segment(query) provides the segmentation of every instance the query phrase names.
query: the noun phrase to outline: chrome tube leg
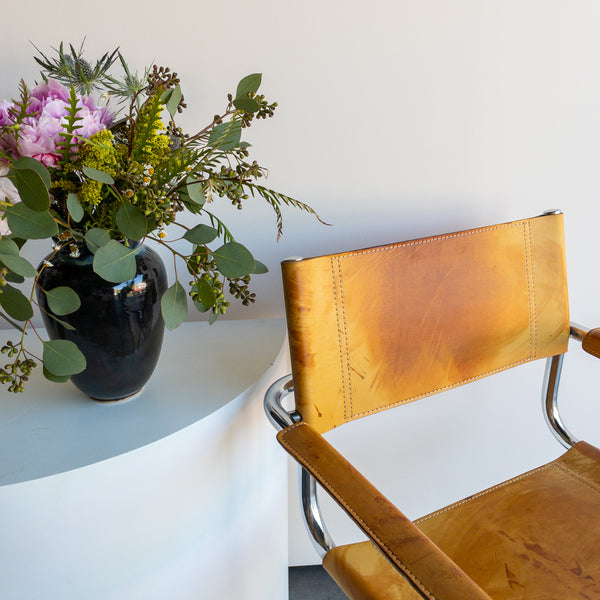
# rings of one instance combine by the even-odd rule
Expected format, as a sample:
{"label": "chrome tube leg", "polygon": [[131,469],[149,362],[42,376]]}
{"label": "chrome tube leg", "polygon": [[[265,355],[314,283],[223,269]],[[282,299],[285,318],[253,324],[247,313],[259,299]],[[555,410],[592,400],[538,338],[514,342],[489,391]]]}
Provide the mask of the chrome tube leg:
{"label": "chrome tube leg", "polygon": [[336,547],[324,523],[319,504],[317,494],[318,485],[313,476],[303,468],[299,466],[299,488],[301,505],[305,524],[309,532],[315,548],[321,558],[331,549]]}
{"label": "chrome tube leg", "polygon": [[558,409],[558,391],[564,356],[564,354],[551,357],[547,359],[542,398],[545,418],[550,429],[559,442],[568,449],[579,441],[568,431],[563,422]]}

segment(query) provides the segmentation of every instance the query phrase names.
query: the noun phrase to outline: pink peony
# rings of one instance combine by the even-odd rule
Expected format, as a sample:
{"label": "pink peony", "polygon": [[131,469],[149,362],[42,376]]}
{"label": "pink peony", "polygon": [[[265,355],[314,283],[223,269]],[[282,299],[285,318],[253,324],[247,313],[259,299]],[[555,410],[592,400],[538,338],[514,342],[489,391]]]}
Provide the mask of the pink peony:
{"label": "pink peony", "polygon": [[32,112],[37,112],[43,109],[46,104],[53,101],[58,100],[64,105],[68,103],[70,95],[69,91],[66,87],[54,80],[49,80],[36,86],[30,93],[31,100],[29,106]]}
{"label": "pink peony", "polygon": [[12,116],[9,111],[15,105],[9,101],[2,101],[0,104],[0,127],[7,125],[12,124],[14,120]]}
{"label": "pink peony", "polygon": [[[16,158],[23,156],[35,158],[47,167],[56,167],[60,156],[58,145],[65,138],[60,134],[65,132],[66,118],[69,113],[70,93],[66,87],[52,79],[35,87],[30,94],[31,99],[28,107],[33,116],[25,119],[21,126],[16,144],[13,136],[5,135],[0,144]],[[75,123],[80,126],[76,131],[77,136],[74,140],[76,144],[79,137],[88,138],[111,125],[114,115],[105,107],[99,108],[92,97],[77,95],[78,116],[80,120]],[[0,127],[14,122],[9,112],[12,103],[4,102],[0,104]]]}

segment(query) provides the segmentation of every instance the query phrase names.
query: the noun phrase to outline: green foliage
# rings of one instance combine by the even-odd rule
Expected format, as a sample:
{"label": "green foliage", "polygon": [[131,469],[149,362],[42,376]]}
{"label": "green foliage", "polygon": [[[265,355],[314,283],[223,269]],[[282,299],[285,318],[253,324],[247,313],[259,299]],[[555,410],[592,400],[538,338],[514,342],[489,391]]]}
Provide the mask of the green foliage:
{"label": "green foliage", "polygon": [[107,281],[117,283],[124,282],[130,280],[134,277],[136,272],[135,253],[135,249],[129,248],[114,240],[110,240],[96,250],[93,261],[93,268],[94,272]]}
{"label": "green foliage", "polygon": [[[21,128],[33,116],[30,92],[23,81],[19,87],[20,94],[10,110],[14,123],[0,127],[0,138],[11,142],[0,146],[0,158],[11,165],[7,176],[14,185],[22,201],[12,204],[0,196],[0,217],[4,216],[11,233],[0,237],[0,318],[21,332],[21,340],[2,349],[14,361],[0,370],[0,381],[8,384],[10,391],[20,392],[36,362],[23,345],[33,312],[32,300],[11,284],[31,279],[36,288],[39,272],[19,254],[25,240],[51,238],[55,252],[67,246],[75,257],[84,249],[93,254],[93,270],[105,280],[116,283],[132,280],[136,271],[134,243],[152,241],[171,251],[176,264],[183,262],[185,269],[175,269],[176,278],[161,299],[161,310],[167,329],[175,329],[187,316],[189,296],[198,311],[207,312],[210,324],[227,311],[230,302],[227,295],[246,305],[256,300],[249,288],[252,277],[268,271],[208,207],[219,198],[240,209],[252,197],[262,197],[275,211],[277,240],[282,232],[282,206],[291,207],[316,215],[311,207],[260,184],[267,171],[250,157],[250,146],[242,136],[255,120],[272,117],[277,106],[259,93],[263,75],[254,72],[239,81],[234,95],[228,94],[224,110],[194,134],[184,134],[174,120],[186,107],[179,77],[171,69],[154,65],[139,74],[131,70],[118,50],[107,52],[97,61],[87,61],[81,48],[61,44],[52,57],[37,51],[43,79],[56,79],[70,88],[56,155],[48,168],[31,157],[14,157],[9,148],[18,148]],[[85,368],[85,359],[73,343],[61,341],[43,342],[43,373],[50,381],[64,381]],[[120,106],[120,118],[87,139],[83,137],[82,93],[101,92],[104,101],[116,99]],[[52,317],[69,328],[59,317],[80,309],[80,300],[71,288],[59,287],[45,291]],[[187,227],[180,217],[191,214],[196,223]],[[120,76],[109,72],[120,66]],[[51,258],[40,269],[51,268]],[[181,272],[188,274],[188,281],[182,281]]]}
{"label": "green foliage", "polygon": [[213,227],[203,224],[199,224],[185,233],[183,238],[195,245],[207,244],[213,241],[218,235],[218,231]]}
{"label": "green foliage", "polygon": [[22,202],[33,211],[41,212],[46,211],[50,208],[50,199],[47,186],[38,171],[30,168],[13,168],[9,174],[8,177],[13,183],[17,189]]}
{"label": "green foliage", "polygon": [[84,238],[87,247],[89,251],[95,254],[98,249],[107,243],[111,239],[110,232],[102,229],[94,228],[87,231]]}
{"label": "green foliage", "polygon": [[69,376],[82,372],[86,366],[86,359],[75,343],[67,340],[52,340],[43,343],[43,360],[45,369],[53,375],[58,377]]}
{"label": "green foliage", "polygon": [[20,157],[12,163],[12,170],[28,169],[36,171],[41,178],[46,188],[49,189],[51,185],[51,176],[47,169],[38,161],[29,157]]}
{"label": "green foliage", "polygon": [[48,290],[41,290],[45,293],[49,308],[55,314],[61,316],[73,313],[79,309],[81,302],[76,292],[71,288],[67,286],[61,286]]}
{"label": "green foliage", "polygon": [[251,253],[242,245],[236,242],[228,242],[211,253],[216,263],[218,271],[226,277],[232,279],[244,277],[252,273],[255,269],[255,261]]}
{"label": "green foliage", "polygon": [[30,302],[22,292],[16,288],[15,288],[7,284],[0,288],[0,305],[9,316],[18,321],[28,321],[33,315],[33,309]]}
{"label": "green foliage", "polygon": [[63,121],[65,131],[61,133],[62,141],[57,145],[62,152],[62,163],[69,163],[71,158],[72,153],[76,150],[77,145],[74,139],[76,131],[82,127],[77,123],[82,120],[78,115],[79,111],[78,100],[74,85],[70,85],[69,105],[67,108],[68,112]]}
{"label": "green foliage", "polygon": [[187,315],[187,295],[184,289],[177,280],[173,285],[166,290],[161,299],[161,310],[166,327],[170,330],[177,328],[185,319]]}
{"label": "green foliage", "polygon": [[8,224],[13,235],[25,239],[44,239],[54,237],[58,232],[58,226],[56,220],[49,211],[39,212],[31,209],[23,202],[10,206],[4,207],[4,211],[6,215]]}
{"label": "green foliage", "polygon": [[111,175],[105,172],[95,168],[88,166],[83,166],[82,171],[85,176],[94,181],[105,184],[110,185],[114,184],[114,180]]}
{"label": "green foliage", "polygon": [[85,213],[79,201],[77,194],[70,192],[67,195],[67,200],[66,204],[67,210],[72,220],[78,223],[85,217]]}
{"label": "green foliage", "polygon": [[125,200],[119,209],[116,214],[116,223],[120,231],[126,238],[137,241],[141,240],[147,234],[147,220],[142,210]]}

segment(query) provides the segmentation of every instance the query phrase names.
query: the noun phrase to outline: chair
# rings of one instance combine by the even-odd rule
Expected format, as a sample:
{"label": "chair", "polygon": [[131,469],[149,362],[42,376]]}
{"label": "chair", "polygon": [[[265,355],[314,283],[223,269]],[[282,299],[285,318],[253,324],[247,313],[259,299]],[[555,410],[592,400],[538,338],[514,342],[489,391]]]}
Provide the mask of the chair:
{"label": "chair", "polygon": [[[574,438],[564,426],[557,409],[557,388],[569,337],[581,342],[584,350],[600,358],[600,329],[588,331],[569,322],[562,213],[553,211],[534,218],[389,245],[307,259],[290,259],[281,263],[293,375],[273,383],[265,398],[266,413],[279,430],[278,441],[302,466],[301,498],[306,522],[326,569],[351,600],[431,599],[440,600],[537,600],[600,599],[600,450]],[[544,394],[547,421],[557,438],[568,450],[560,458],[415,521],[411,522],[322,437],[323,433],[358,418],[395,407],[543,357],[547,359]],[[324,488],[368,536],[368,541],[335,547],[320,514],[315,481]],[[293,391],[295,408],[286,411],[283,400]]]}

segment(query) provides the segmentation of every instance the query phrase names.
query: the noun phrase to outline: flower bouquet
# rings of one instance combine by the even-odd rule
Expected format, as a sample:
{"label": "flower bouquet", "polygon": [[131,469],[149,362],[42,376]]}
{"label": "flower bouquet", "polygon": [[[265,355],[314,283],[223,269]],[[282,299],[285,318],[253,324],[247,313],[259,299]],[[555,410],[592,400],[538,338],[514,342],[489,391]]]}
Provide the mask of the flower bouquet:
{"label": "flower bouquet", "polygon": [[[66,251],[75,258],[82,252],[93,253],[93,271],[104,280],[117,283],[129,280],[135,275],[135,251],[140,242],[149,241],[171,250],[175,265],[175,280],[161,297],[161,312],[167,329],[175,329],[187,316],[189,295],[196,310],[209,313],[211,323],[229,306],[223,290],[246,305],[256,299],[248,285],[252,276],[268,270],[232,234],[210,208],[213,201],[222,197],[240,209],[250,197],[261,197],[275,210],[278,239],[282,231],[282,204],[317,215],[309,206],[260,184],[266,170],[249,157],[249,145],[242,140],[242,132],[256,120],[273,116],[276,106],[258,93],[262,75],[253,74],[241,79],[234,94],[228,94],[225,110],[197,132],[187,135],[177,125],[174,118],[186,108],[178,76],[168,68],[153,66],[140,75],[132,71],[118,49],[91,63],[83,58],[83,48],[65,50],[62,43],[52,58],[40,52],[37,57],[43,81],[31,89],[21,80],[18,98],[0,103],[0,316],[21,333],[19,339],[1,348],[13,361],[0,368],[0,382],[7,383],[9,391],[21,392],[32,370],[41,360],[46,377],[56,381],[85,370],[85,358],[73,342],[43,340],[43,355],[37,358],[26,349],[26,333],[31,329],[39,337],[31,321],[35,308],[34,289],[39,286],[40,271],[52,265],[53,254]],[[71,288],[63,285],[46,298],[56,315],[65,315],[78,309],[81,300]],[[38,270],[21,255],[23,245],[31,239],[49,239],[48,256]],[[31,278],[31,293],[27,295],[20,284]],[[110,74],[120,66],[120,76]]]}

